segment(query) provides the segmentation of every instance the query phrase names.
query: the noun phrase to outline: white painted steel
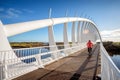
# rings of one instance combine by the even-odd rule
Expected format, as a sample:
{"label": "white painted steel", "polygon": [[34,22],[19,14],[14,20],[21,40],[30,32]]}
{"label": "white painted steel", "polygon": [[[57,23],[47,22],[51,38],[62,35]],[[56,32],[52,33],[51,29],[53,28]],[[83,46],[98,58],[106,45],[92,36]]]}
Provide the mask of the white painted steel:
{"label": "white painted steel", "polygon": [[[4,26],[0,20],[0,43],[1,47],[0,45],[0,51],[12,50],[12,49],[7,38],[6,33],[6,29],[5,31]],[[0,57],[0,62],[4,60],[3,58],[5,57]],[[7,53],[6,57],[10,56],[8,55]],[[15,54],[10,54],[13,55]],[[11,59],[11,58],[10,57],[10,59]]]}
{"label": "white painted steel", "polygon": [[3,45],[1,46],[0,47],[0,51],[4,51],[5,49],[6,48],[10,50],[12,50],[12,49],[9,44],[6,34],[6,32],[4,28],[4,26],[0,20],[0,45]]}
{"label": "white painted steel", "polygon": [[77,42],[79,45],[80,41],[80,21],[78,21],[77,32]]}
{"label": "white painted steel", "polygon": [[[3,54],[1,55],[7,55],[5,54],[9,53],[14,51],[16,53],[17,57],[17,58],[10,59],[5,61],[6,67],[7,65],[7,70],[4,71],[4,66],[3,66],[4,64],[0,64],[0,70],[2,70],[2,68],[4,73],[5,71],[7,76],[3,75],[3,73],[0,74],[1,76],[0,75],[1,80],[5,79],[6,80],[14,79],[15,78],[19,76],[23,75],[39,68],[44,68],[44,65],[47,65],[53,62],[66,56],[66,53],[62,53],[66,50],[69,50],[79,48],[83,49],[84,47],[85,49],[85,44],[83,47],[83,43],[81,47],[81,45],[79,46],[72,47],[64,49],[61,49],[53,51],[48,50],[45,52],[40,51],[43,49],[43,50],[46,49],[50,49],[50,47],[55,47],[53,46],[47,46],[43,48],[43,47],[30,48],[24,49],[13,49],[13,51],[12,50],[8,51],[4,51],[0,52],[0,57],[2,52]],[[54,52],[57,57],[53,59],[52,56],[52,55]],[[44,58],[40,58],[47,55],[51,55],[51,56],[46,57]],[[59,45],[62,47],[64,47],[64,45]],[[73,53],[77,51],[72,51],[74,52],[70,52]]]}
{"label": "white painted steel", "polygon": [[[67,31],[67,27],[68,27],[67,23],[64,23],[64,27],[63,34],[63,39],[65,47],[65,48],[69,47],[68,36]],[[67,46],[66,47],[66,45],[67,45]]]}
{"label": "white painted steel", "polygon": [[104,80],[120,80],[120,71],[116,65],[114,63],[110,57],[105,49],[101,43],[101,79]]}
{"label": "white painted steel", "polygon": [[[4,53],[0,53],[0,76],[0,80],[4,80],[3,79],[8,77],[6,70],[7,72],[7,63],[6,65],[5,60],[13,59],[14,58],[9,55],[13,55],[15,59],[16,58],[17,58],[14,53],[14,52],[10,52],[12,53],[8,53],[4,55]],[[12,51],[12,49],[7,38],[6,33],[6,32],[1,21],[0,22],[0,52],[2,51],[11,50]]]}
{"label": "white painted steel", "polygon": [[72,22],[72,29],[71,34],[72,42],[72,46],[75,46],[76,45],[75,38],[75,22],[76,21]]}
{"label": "white painted steel", "polygon": [[[55,47],[50,47],[50,51],[54,51],[58,50],[56,45],[54,37],[53,26],[49,26],[48,28],[48,32],[49,42],[49,46],[53,46]],[[52,55],[53,60],[55,57],[56,59],[56,56],[54,52]]]}
{"label": "white painted steel", "polygon": [[41,28],[54,25],[68,22],[79,21],[84,21],[93,23],[95,25],[91,20],[83,18],[71,17],[67,17],[63,18],[52,18],[52,20],[50,19],[39,20],[26,22],[18,23],[13,24],[3,25],[6,31],[6,33],[7,37],[15,35],[29,31]]}
{"label": "white painted steel", "polygon": [[[101,43],[100,42],[101,64],[101,72],[102,70],[101,76],[102,80],[120,80],[120,72],[116,66],[113,62],[104,48],[102,44],[102,40],[99,32],[97,28],[95,23],[88,19],[83,18],[71,17],[64,18],[55,18],[42,20],[32,21],[20,23],[5,25],[4,26],[1,22],[0,25],[0,44],[3,46],[0,46],[0,80],[7,80],[12,79],[27,73],[39,68],[44,68],[44,64],[45,65],[49,64],[57,60],[66,56],[66,55],[70,55],[70,52],[69,54],[65,53],[66,50],[71,52],[72,53],[73,53],[86,47],[86,41],[91,40],[95,43],[95,41],[99,39]],[[29,31],[45,27],[47,27],[48,26],[49,44],[50,46],[48,47],[44,47],[40,48],[41,47],[36,48],[18,49],[16,49],[12,50],[7,39],[7,37],[15,35]],[[57,49],[56,42],[55,44],[53,29],[53,25],[59,24],[63,23],[64,23],[64,48],[62,49]],[[68,43],[67,32],[67,23],[69,22],[73,22],[72,38],[72,42],[73,42],[72,47],[70,47]],[[80,28],[81,33],[78,29],[77,35],[77,40],[79,43],[79,34],[80,36],[80,43],[75,46],[73,46],[76,42],[75,39],[75,30],[74,32],[75,26],[75,22],[77,21],[82,22],[82,26]],[[50,50],[49,51],[42,53],[42,48],[46,49]],[[41,57],[45,55],[50,55],[50,56],[46,58],[43,58]],[[87,33],[84,31],[88,29],[89,30]],[[39,52],[35,53],[37,49],[38,51]],[[78,24],[78,28],[79,30],[79,22]],[[27,61],[27,62],[24,61],[28,60]],[[26,54],[27,52],[27,56]]]}
{"label": "white painted steel", "polygon": [[[64,47],[65,49],[70,47],[68,39],[67,29],[68,27],[68,23],[64,23],[64,27],[63,30],[64,28],[63,33],[63,37]],[[70,50],[65,50],[64,52],[64,54],[65,52],[67,57],[68,53],[70,53]]]}
{"label": "white painted steel", "polygon": [[82,43],[83,41],[83,30],[84,24],[85,22],[83,20],[82,24],[80,33],[82,34],[80,34],[81,38],[80,37],[81,41]]}

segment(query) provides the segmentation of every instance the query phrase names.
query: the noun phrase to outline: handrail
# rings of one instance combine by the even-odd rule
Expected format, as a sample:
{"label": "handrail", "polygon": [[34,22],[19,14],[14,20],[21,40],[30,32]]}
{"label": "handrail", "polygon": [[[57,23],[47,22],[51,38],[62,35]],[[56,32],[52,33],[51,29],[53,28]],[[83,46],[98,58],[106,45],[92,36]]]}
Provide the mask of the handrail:
{"label": "handrail", "polygon": [[101,47],[101,76],[102,80],[120,80],[120,71],[113,61],[112,60],[103,46],[102,44]]}

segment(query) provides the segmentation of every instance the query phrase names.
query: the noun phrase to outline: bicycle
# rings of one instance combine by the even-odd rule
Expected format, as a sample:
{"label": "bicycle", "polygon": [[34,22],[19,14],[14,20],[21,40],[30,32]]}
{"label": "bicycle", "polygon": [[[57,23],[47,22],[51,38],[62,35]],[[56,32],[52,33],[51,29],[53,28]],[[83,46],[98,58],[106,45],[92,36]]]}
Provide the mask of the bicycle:
{"label": "bicycle", "polygon": [[88,48],[88,50],[89,54],[87,55],[91,56],[92,55],[91,51],[92,53],[92,48]]}

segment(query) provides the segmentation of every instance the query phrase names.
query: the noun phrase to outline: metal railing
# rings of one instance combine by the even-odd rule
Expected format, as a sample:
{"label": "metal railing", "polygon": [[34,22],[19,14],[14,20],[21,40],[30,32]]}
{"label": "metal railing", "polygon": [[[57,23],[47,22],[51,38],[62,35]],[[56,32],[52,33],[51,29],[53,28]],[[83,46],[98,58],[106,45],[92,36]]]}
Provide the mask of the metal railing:
{"label": "metal railing", "polygon": [[[54,51],[50,51],[50,48],[53,47],[57,47],[55,46],[51,46],[49,47],[50,46],[41,47],[29,48],[13,49],[13,51],[2,51],[0,52],[0,56],[3,56],[3,58],[0,64],[0,80],[7,80],[12,79],[25,74],[30,72],[36,69],[40,68],[44,68],[44,66],[53,62],[60,59],[61,58],[65,57],[75,52],[84,48],[85,48],[85,43],[81,43],[81,44],[71,47],[64,49],[65,44],[64,46],[62,45],[56,46],[58,47],[58,50]],[[7,57],[7,59],[4,59],[6,55],[8,55]],[[13,55],[9,55],[11,53],[13,53]]]}
{"label": "metal railing", "polygon": [[101,43],[101,47],[100,45],[101,49],[101,79],[104,80],[120,80],[120,71],[113,61],[112,60],[105,49]]}

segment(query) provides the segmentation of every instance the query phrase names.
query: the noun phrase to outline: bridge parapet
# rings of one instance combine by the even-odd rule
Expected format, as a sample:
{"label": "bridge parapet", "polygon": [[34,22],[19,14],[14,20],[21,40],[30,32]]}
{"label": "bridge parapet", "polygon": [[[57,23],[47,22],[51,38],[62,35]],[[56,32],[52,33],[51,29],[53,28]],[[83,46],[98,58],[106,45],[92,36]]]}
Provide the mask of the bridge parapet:
{"label": "bridge parapet", "polygon": [[[9,53],[13,53],[14,51],[14,54],[18,57],[14,57],[14,55],[10,55],[9,54],[8,58],[7,60],[3,60],[1,64],[0,65],[0,71],[1,73],[0,78],[1,78],[0,80],[6,79],[4,80],[13,79],[19,76],[23,75],[39,68],[44,68],[44,66],[49,64],[62,58],[74,53],[75,52],[76,52],[81,49],[85,48],[85,45],[82,44],[77,46],[60,49],[54,51],[50,51],[50,47],[51,48],[55,46],[49,46],[41,47],[31,48],[15,49],[14,49],[10,51],[4,51],[0,52],[0,56],[4,56]],[[61,46],[56,46],[59,47],[63,47],[66,45],[59,45]],[[65,53],[65,51],[70,51],[69,53]],[[9,55],[10,57],[10,58],[9,60]],[[53,56],[54,53],[54,58]]]}
{"label": "bridge parapet", "polygon": [[116,66],[112,60],[103,46],[102,44],[101,47],[101,69],[102,67],[101,72],[101,76],[102,80],[120,80],[120,71],[117,66]]}

